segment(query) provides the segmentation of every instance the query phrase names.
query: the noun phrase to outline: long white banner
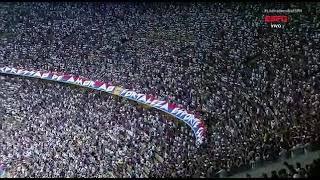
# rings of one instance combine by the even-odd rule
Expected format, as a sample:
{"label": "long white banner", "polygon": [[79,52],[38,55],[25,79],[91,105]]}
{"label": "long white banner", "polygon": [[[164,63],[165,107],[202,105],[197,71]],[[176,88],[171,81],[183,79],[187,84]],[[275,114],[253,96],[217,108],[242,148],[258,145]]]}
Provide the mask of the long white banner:
{"label": "long white banner", "polygon": [[127,89],[118,86],[114,86],[110,83],[106,83],[101,81],[95,81],[79,76],[72,75],[67,73],[52,72],[35,70],[30,70],[20,69],[9,67],[0,67],[0,73],[7,74],[36,78],[54,81],[77,85],[80,86],[98,90],[102,91],[119,96],[147,105],[162,111],[171,115],[184,122],[191,127],[195,135],[196,139],[196,144],[199,145],[204,142],[206,130],[204,122],[199,118],[191,112],[188,111],[180,105],[159,100],[152,95],[143,94]]}

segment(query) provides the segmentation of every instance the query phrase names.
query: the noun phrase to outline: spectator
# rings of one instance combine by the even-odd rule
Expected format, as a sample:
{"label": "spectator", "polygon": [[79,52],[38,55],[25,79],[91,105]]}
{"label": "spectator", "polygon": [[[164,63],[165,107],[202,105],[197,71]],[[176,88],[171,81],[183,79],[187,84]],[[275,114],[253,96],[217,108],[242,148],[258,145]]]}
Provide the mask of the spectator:
{"label": "spectator", "polygon": [[276,171],[272,171],[271,174],[271,178],[279,178]]}

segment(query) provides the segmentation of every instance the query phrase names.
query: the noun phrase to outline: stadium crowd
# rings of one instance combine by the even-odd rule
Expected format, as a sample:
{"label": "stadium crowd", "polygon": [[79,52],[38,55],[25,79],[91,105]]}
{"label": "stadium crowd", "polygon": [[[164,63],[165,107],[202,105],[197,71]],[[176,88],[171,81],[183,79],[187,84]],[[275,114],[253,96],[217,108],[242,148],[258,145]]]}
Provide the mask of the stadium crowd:
{"label": "stadium crowd", "polygon": [[[16,176],[40,177],[45,176],[103,176],[108,172],[114,172],[112,176],[165,177],[169,176],[188,177],[212,177],[221,169],[229,171],[249,166],[260,161],[276,160],[282,152],[288,151],[292,148],[309,144],[319,145],[319,84],[320,80],[319,41],[319,16],[315,6],[296,3],[303,12],[299,14],[290,14],[293,20],[283,29],[270,29],[262,22],[263,10],[274,6],[265,4],[223,3],[117,3],[3,3],[0,12],[1,31],[0,52],[0,66],[67,72],[85,77],[107,81],[142,93],[153,94],[166,100],[179,103],[190,109],[201,113],[208,129],[207,142],[200,148],[195,147],[190,128],[175,125],[165,116],[154,110],[144,109],[105,94],[101,95],[83,94],[72,88],[35,80],[28,80],[4,76],[1,80],[0,105],[1,114],[9,109],[18,109],[23,123],[13,129],[9,126],[2,125],[2,132],[7,136],[2,136],[1,157],[10,167]],[[164,163],[150,162],[152,156]],[[281,9],[289,6],[277,5]],[[66,166],[71,163],[75,166]]]}
{"label": "stadium crowd", "polygon": [[[18,77],[1,77],[1,101],[10,117],[2,125],[1,135],[0,159],[5,163],[11,174],[15,177],[131,177],[148,177],[151,172],[155,175],[163,175],[162,165],[166,168],[176,164],[171,161],[181,162],[197,150],[192,146],[194,139],[187,137],[192,135],[188,128],[181,126],[177,127],[172,121],[164,121],[162,115],[158,111],[148,110],[130,103],[126,100],[100,93],[54,83],[50,83],[39,80],[22,79]],[[180,135],[174,135],[175,131],[181,131]],[[176,153],[181,155],[175,157]]]}
{"label": "stadium crowd", "polygon": [[[296,167],[293,165],[292,165],[285,161],[283,164],[285,167],[277,171],[273,170],[270,177],[265,173],[262,174],[261,178],[270,178],[274,179],[281,178],[311,178],[318,177],[320,176],[319,172],[320,164],[320,158],[316,158],[311,164],[308,164],[304,167],[302,166],[300,162],[296,162]],[[246,174],[246,178],[251,178],[251,176],[250,174]]]}

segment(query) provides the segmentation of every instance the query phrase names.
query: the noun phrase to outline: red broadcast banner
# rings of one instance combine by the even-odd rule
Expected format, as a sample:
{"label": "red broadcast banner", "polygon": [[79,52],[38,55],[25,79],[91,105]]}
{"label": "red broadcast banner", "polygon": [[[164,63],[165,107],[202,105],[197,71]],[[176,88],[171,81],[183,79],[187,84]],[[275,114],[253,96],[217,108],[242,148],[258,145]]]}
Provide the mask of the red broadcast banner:
{"label": "red broadcast banner", "polygon": [[267,23],[287,23],[289,19],[288,16],[277,16],[267,15],[269,16],[264,16],[264,22]]}

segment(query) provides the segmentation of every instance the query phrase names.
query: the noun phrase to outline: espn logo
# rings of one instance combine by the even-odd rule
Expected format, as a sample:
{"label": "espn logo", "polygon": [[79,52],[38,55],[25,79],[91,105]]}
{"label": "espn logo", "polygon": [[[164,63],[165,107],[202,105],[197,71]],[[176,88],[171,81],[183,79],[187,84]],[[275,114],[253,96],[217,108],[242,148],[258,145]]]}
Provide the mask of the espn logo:
{"label": "espn logo", "polygon": [[287,23],[288,21],[288,16],[265,16],[264,18],[264,22],[267,23]]}

